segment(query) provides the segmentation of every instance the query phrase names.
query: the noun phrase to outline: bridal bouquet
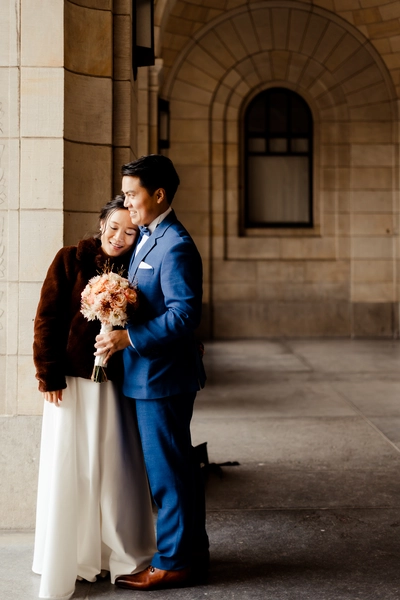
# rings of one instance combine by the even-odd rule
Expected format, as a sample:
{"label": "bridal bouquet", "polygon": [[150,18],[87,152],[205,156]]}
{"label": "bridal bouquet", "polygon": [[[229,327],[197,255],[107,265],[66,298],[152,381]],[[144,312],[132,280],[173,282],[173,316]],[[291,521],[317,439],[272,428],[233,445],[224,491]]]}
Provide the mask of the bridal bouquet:
{"label": "bridal bouquet", "polygon": [[[101,323],[101,333],[111,332],[114,326],[123,326],[127,323],[129,309],[136,309],[138,304],[138,294],[136,289],[131,286],[130,282],[119,274],[109,270],[103,274],[93,277],[87,284],[81,295],[81,311],[85,318],[90,321],[98,319]],[[98,383],[107,381],[106,368],[103,364],[103,355],[95,356],[95,364],[91,379]]]}

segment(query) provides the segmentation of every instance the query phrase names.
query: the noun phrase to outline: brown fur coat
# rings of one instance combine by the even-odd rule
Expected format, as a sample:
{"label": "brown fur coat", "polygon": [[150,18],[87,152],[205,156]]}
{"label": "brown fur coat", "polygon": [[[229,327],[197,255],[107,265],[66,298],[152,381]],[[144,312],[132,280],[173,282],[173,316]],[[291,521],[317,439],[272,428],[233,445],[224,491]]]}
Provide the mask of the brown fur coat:
{"label": "brown fur coat", "polygon": [[[94,364],[95,338],[100,330],[100,321],[87,321],[80,312],[81,294],[89,279],[101,272],[107,257],[102,253],[100,240],[93,238],[83,240],[76,246],[64,247],[58,252],[49,268],[42,289],[34,325],[34,335],[33,354],[40,391],[53,391],[66,388],[66,375],[90,379]],[[107,369],[108,379],[120,380],[122,376],[122,360],[119,352],[110,359]],[[113,259],[114,271],[118,271],[122,267],[128,268],[131,252],[121,258]]]}

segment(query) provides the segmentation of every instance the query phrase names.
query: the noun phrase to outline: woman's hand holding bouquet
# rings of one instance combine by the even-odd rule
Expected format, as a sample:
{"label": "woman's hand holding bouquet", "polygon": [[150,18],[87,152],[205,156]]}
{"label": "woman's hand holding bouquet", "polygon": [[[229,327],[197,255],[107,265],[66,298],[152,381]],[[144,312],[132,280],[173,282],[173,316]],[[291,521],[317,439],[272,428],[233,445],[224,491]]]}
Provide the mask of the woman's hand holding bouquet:
{"label": "woman's hand holding bouquet", "polygon": [[[137,309],[138,303],[138,294],[136,289],[130,283],[127,279],[109,269],[108,271],[91,279],[82,293],[81,300],[81,312],[89,321],[98,319],[101,323],[101,333],[111,332],[114,326],[119,326],[123,327],[128,321],[130,312]],[[95,364],[92,376],[92,380],[99,383],[107,380],[103,354],[95,357]]]}

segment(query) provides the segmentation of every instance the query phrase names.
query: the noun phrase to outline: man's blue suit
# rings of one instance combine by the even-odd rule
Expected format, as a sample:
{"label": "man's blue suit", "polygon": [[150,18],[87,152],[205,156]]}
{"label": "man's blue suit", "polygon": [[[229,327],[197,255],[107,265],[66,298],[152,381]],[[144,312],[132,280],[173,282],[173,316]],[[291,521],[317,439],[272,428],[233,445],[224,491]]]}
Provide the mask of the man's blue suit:
{"label": "man's blue suit", "polygon": [[124,395],[135,399],[140,434],[149,481],[154,500],[158,508],[157,529],[157,552],[151,563],[156,569],[175,570],[190,566],[192,552],[205,550],[208,546],[205,524],[204,491],[202,498],[199,469],[196,473],[192,452],[190,428],[194,400],[199,387],[198,360],[194,332],[200,321],[202,298],[202,261],[193,240],[172,211],[163,220],[132,260],[128,277],[137,284],[140,292],[140,307],[137,321],[127,327],[132,346],[124,350]]}

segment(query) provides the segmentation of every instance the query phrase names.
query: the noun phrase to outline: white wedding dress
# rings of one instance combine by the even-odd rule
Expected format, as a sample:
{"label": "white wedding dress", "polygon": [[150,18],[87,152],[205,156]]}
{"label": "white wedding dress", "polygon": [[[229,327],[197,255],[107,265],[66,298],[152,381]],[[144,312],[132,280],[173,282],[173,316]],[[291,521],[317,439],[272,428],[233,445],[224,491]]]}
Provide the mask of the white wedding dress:
{"label": "white wedding dress", "polygon": [[109,571],[113,584],[117,575],[131,573],[146,568],[156,550],[151,502],[135,418],[128,398],[118,398],[113,382],[99,384],[81,378],[67,377],[67,389],[63,391],[63,401],[59,408],[45,401],[42,430],[33,572],[41,574],[40,597],[67,600],[73,595],[76,581],[79,577],[92,582],[103,569]]}

